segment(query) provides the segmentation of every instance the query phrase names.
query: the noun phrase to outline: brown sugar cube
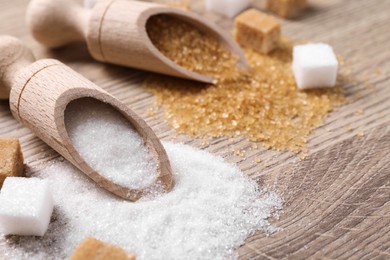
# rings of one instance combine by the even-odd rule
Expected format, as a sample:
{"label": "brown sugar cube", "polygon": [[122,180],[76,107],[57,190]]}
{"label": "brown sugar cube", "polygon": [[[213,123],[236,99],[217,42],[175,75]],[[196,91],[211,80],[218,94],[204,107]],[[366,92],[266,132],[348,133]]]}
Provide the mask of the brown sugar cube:
{"label": "brown sugar cube", "polygon": [[0,188],[3,184],[4,180],[8,177],[14,176],[15,177],[22,176],[24,168],[23,157],[21,150],[20,144],[18,139],[0,139]]}
{"label": "brown sugar cube", "polygon": [[306,8],[308,4],[308,0],[267,0],[267,9],[272,12],[282,17],[289,18],[296,17]]}
{"label": "brown sugar cube", "polygon": [[280,37],[280,25],[279,21],[275,18],[269,15],[263,13],[255,9],[250,9],[237,16],[235,20],[235,29],[234,33],[236,41],[242,46],[251,48],[256,51],[266,54],[268,53],[277,47]]}
{"label": "brown sugar cube", "polygon": [[70,259],[73,260],[136,260],[135,256],[126,252],[122,249],[116,246],[108,244],[96,239],[91,237],[87,237],[80,243],[74,251]]}

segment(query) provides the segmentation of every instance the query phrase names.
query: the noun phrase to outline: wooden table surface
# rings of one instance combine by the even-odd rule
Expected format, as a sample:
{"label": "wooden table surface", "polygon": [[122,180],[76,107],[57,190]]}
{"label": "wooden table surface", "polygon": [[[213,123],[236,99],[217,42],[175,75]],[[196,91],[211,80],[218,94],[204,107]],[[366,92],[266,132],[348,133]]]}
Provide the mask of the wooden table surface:
{"label": "wooden table surface", "polygon": [[[142,81],[148,73],[92,61],[84,44],[77,44],[54,51],[47,50],[35,42],[25,26],[24,16],[28,0],[0,0],[0,34],[9,34],[24,40],[32,49],[37,58],[51,57],[59,59],[126,103],[143,117],[163,140],[181,141],[223,156],[228,162],[236,162],[241,169],[262,185],[267,185],[277,190],[286,202],[279,218],[271,222],[284,230],[271,235],[259,233],[250,238],[238,251],[241,259],[307,259],[390,259],[390,64],[390,0],[311,0],[311,8],[305,15],[294,21],[283,21],[283,34],[294,40],[329,42],[346,61],[345,70],[350,70],[354,82],[344,86],[348,102],[328,117],[323,126],[312,133],[309,139],[309,155],[303,160],[290,153],[262,149],[251,151],[249,142],[243,139],[232,143],[226,138],[219,138],[206,145],[203,141],[176,135],[163,117],[149,117],[146,110],[153,104],[153,97],[143,90]],[[0,138],[11,137],[20,139],[28,170],[34,170],[44,167],[44,163],[59,155],[12,118],[7,101],[0,101]],[[212,13],[205,13],[203,1],[193,0],[193,6],[196,11],[215,21],[228,31],[232,29],[232,21]],[[247,158],[237,157],[231,152],[232,148],[247,149]],[[254,159],[257,154],[263,159],[264,164],[255,164]],[[263,7],[263,0],[254,1],[254,6]]]}

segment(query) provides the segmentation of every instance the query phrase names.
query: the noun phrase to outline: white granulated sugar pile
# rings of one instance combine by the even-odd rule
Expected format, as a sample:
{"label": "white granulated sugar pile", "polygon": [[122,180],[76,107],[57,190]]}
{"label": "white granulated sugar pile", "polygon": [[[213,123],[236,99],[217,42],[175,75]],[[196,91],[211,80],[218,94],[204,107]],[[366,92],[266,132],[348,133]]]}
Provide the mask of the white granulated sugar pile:
{"label": "white granulated sugar pile", "polygon": [[146,199],[133,203],[117,199],[96,186],[68,163],[57,161],[41,172],[34,174],[40,178],[48,179],[52,189],[55,203],[54,218],[44,238],[22,237],[10,237],[6,239],[0,235],[0,249],[5,246],[6,259],[60,259],[69,257],[78,243],[88,235],[109,243],[117,245],[128,251],[136,254],[138,259],[233,259],[237,257],[234,250],[244,243],[245,239],[256,231],[274,232],[278,229],[271,226],[267,220],[275,210],[281,208],[282,200],[274,193],[264,193],[258,190],[257,184],[247,177],[234,166],[227,163],[220,158],[185,145],[165,143],[165,146],[172,164],[175,186],[170,193],[160,195],[152,199]]}
{"label": "white granulated sugar pile", "polygon": [[67,106],[65,114],[65,122],[67,131],[76,149],[89,165],[108,179],[120,185],[135,189],[140,189],[145,188],[151,185],[156,181],[157,175],[157,163],[153,156],[145,145],[141,136],[137,133],[123,116],[109,105],[91,98],[84,98],[71,103]]}

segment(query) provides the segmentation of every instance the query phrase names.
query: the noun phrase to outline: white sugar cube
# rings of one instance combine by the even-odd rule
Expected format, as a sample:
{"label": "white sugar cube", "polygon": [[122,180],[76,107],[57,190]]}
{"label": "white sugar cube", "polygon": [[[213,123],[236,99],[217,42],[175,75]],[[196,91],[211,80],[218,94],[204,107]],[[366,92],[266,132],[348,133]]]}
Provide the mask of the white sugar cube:
{"label": "white sugar cube", "polygon": [[313,44],[299,45],[294,47],[293,52],[293,62],[292,67],[296,82],[299,89],[305,89],[327,87],[335,87],[338,68],[338,61],[332,47],[327,44],[319,43]]}
{"label": "white sugar cube", "polygon": [[250,2],[250,0],[206,0],[206,9],[209,11],[213,11],[221,14],[227,16],[227,17],[232,18],[245,9],[249,6]]}
{"label": "white sugar cube", "polygon": [[53,209],[53,201],[49,186],[48,181],[35,178],[7,177],[0,192],[0,233],[18,235],[28,235],[43,236],[47,230]]}

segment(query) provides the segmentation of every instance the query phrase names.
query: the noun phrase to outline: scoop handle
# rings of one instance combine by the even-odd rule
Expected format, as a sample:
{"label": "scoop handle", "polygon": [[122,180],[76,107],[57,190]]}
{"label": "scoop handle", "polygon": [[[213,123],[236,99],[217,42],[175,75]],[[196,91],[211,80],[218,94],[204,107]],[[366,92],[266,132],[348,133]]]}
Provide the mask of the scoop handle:
{"label": "scoop handle", "polygon": [[73,42],[80,42],[85,41],[88,28],[88,23],[91,11],[84,8],[73,0],[31,0],[26,13],[26,22],[35,39],[44,45],[49,48],[55,48],[63,46]]}
{"label": "scoop handle", "polygon": [[9,99],[11,88],[12,90],[14,80],[19,70],[35,61],[35,59],[30,49],[27,48],[22,42],[15,38],[10,36],[0,36],[0,100]]}

